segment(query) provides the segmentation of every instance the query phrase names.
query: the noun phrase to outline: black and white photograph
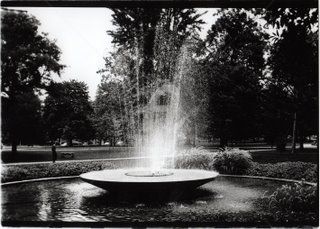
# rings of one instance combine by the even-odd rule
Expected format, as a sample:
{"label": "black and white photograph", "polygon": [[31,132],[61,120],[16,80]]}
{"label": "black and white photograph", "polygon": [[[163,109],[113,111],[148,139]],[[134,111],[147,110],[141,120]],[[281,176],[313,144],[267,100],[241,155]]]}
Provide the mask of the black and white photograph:
{"label": "black and white photograph", "polygon": [[3,0],[1,4],[1,223],[3,227],[88,227],[216,227],[220,228],[271,227],[319,227],[319,46],[318,0],[290,0],[197,1],[151,1],[76,0],[22,1]]}

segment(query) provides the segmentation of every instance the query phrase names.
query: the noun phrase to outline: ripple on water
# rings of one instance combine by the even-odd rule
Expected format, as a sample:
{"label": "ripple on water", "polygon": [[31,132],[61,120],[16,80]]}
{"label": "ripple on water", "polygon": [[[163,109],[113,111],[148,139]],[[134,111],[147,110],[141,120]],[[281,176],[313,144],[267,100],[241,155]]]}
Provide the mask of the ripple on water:
{"label": "ripple on water", "polygon": [[158,202],[152,202],[125,200],[118,196],[116,197],[101,189],[81,181],[79,178],[72,179],[45,181],[31,183],[6,186],[2,187],[2,220],[6,221],[10,220],[23,221],[57,221],[98,222],[102,221],[106,222],[161,221],[171,222],[178,221],[186,221],[216,220],[213,216],[228,214],[232,214],[247,213],[257,211],[256,204],[259,199],[262,195],[268,195],[282,184],[273,181],[219,177],[216,180],[205,185],[200,188],[189,193],[181,200],[160,203]]}

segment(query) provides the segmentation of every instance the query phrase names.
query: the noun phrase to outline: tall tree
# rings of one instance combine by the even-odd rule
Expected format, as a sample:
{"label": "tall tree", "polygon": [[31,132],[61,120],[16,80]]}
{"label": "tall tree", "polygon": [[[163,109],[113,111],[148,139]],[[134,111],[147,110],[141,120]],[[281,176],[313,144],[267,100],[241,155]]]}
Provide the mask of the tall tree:
{"label": "tall tree", "polygon": [[113,80],[109,80],[104,77],[103,80],[99,86],[94,104],[94,123],[96,130],[96,137],[100,140],[109,140],[112,146],[114,146],[117,140],[127,140],[127,120],[123,111],[122,88],[121,82],[114,79]]}
{"label": "tall tree", "polygon": [[294,153],[297,135],[299,135],[300,147],[303,148],[304,137],[308,134],[316,134],[317,117],[318,91],[318,10],[306,8],[290,9],[279,9],[265,10],[264,14],[267,21],[277,29],[277,36],[275,36],[272,46],[268,63],[272,72],[272,76],[275,84],[282,86],[291,99],[291,124],[292,122],[291,135],[293,140],[292,149]]}
{"label": "tall tree", "polygon": [[216,13],[220,16],[212,26],[207,36],[206,42],[206,46],[208,53],[204,62],[205,74],[208,75],[208,86],[209,100],[208,113],[212,116],[209,128],[210,132],[220,138],[220,145],[225,146],[230,139],[236,140],[247,139],[258,135],[256,123],[259,112],[259,93],[261,89],[260,80],[262,76],[262,72],[264,68],[264,61],[265,35],[259,25],[248,14],[245,10],[239,9],[235,9],[227,10],[223,9]]}
{"label": "tall tree", "polygon": [[[25,12],[9,10],[2,10],[1,19],[1,61],[2,80],[1,89],[5,96],[2,96],[2,119],[3,125],[2,132],[3,136],[7,136],[12,146],[12,152],[17,152],[17,143],[24,137],[20,133],[24,127],[23,122],[29,122],[28,118],[37,111],[37,106],[31,106],[27,109],[22,108],[29,105],[25,100],[26,97],[33,98],[36,91],[49,85],[52,80],[52,74],[59,74],[64,65],[59,64],[60,56],[60,50],[53,41],[50,41],[45,33],[39,33],[38,29],[40,22],[34,17],[29,15]],[[21,110],[25,110],[22,114]]]}
{"label": "tall tree", "polygon": [[[180,50],[184,41],[198,30],[201,23],[200,16],[194,9],[155,9],[139,8],[133,9],[125,8],[123,9],[114,9],[113,22],[116,27],[116,31],[108,31],[113,37],[113,41],[117,46],[117,50],[106,59],[106,68],[102,73],[110,78],[121,78],[122,89],[123,95],[121,96],[126,119],[130,130],[138,132],[141,130],[141,117],[139,113],[144,105],[146,105],[152,93],[159,86],[168,81],[172,81],[176,72],[178,58]],[[117,59],[122,63],[120,68]]]}
{"label": "tall tree", "polygon": [[85,83],[72,80],[61,83],[52,83],[48,90],[49,94],[45,100],[44,111],[43,117],[46,124],[47,133],[51,140],[55,140],[58,138],[63,138],[68,141],[68,145],[72,145],[72,140],[75,139],[83,141],[87,141],[93,138],[94,130],[90,118],[93,110],[89,101],[88,90]]}

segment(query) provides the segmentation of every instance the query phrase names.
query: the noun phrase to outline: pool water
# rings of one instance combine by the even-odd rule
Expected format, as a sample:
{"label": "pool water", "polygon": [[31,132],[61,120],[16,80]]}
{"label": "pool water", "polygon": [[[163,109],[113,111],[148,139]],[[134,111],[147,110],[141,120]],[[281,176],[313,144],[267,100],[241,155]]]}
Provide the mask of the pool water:
{"label": "pool water", "polygon": [[2,187],[2,222],[18,221],[20,222],[29,221],[36,222],[40,221],[71,222],[229,222],[236,219],[246,222],[252,221],[257,213],[265,211],[261,206],[260,199],[263,195],[270,195],[275,189],[286,183],[266,180],[244,178],[224,177],[218,177],[215,181],[210,182],[191,192],[181,200],[160,202],[144,201],[143,197],[136,199],[121,198],[121,194],[117,195],[111,195],[106,191],[82,181],[78,178],[23,183],[11,185],[6,185]]}

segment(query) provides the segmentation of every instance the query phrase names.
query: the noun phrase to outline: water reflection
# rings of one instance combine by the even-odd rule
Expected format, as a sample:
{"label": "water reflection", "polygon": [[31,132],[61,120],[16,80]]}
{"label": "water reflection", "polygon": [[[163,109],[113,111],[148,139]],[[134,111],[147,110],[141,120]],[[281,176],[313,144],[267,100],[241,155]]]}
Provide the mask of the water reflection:
{"label": "water reflection", "polygon": [[218,177],[218,179],[190,192],[181,199],[174,201],[150,201],[143,198],[138,199],[134,198],[125,198],[120,195],[111,195],[106,191],[81,181],[80,179],[71,179],[10,185],[2,187],[2,220],[35,221],[98,222],[104,221],[107,222],[162,221],[194,221],[206,219],[210,219],[217,214],[229,214],[248,213],[256,211],[256,203],[265,192],[270,193],[282,184],[269,181]]}

